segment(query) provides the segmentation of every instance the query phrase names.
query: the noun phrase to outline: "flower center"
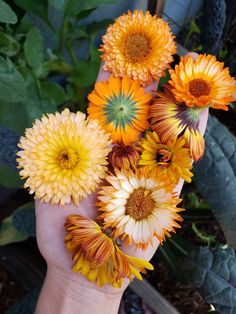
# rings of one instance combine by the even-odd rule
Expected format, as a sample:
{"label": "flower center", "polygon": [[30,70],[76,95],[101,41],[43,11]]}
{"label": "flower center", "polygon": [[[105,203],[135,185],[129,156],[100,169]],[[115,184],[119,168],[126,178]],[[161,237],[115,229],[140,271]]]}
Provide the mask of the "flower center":
{"label": "flower center", "polygon": [[57,156],[56,158],[59,165],[62,169],[74,169],[78,163],[79,159],[79,157],[76,151],[77,150],[75,150],[71,148],[66,148],[62,150],[61,150]]}
{"label": "flower center", "polygon": [[194,79],[189,82],[189,90],[190,94],[196,97],[199,97],[205,95],[209,95],[210,93],[210,87],[208,83],[205,80],[201,79]]}
{"label": "flower center", "polygon": [[145,218],[151,213],[155,206],[155,203],[151,196],[151,191],[147,190],[141,187],[137,189],[132,193],[127,201],[126,206],[126,214],[131,216],[132,217],[136,220],[141,220]]}
{"label": "flower center", "polygon": [[127,38],[124,44],[125,50],[125,52],[127,56],[135,61],[139,60],[143,58],[148,54],[149,50],[149,42],[147,38],[145,36],[137,34],[135,34],[128,37]]}
{"label": "flower center", "polygon": [[171,152],[166,149],[162,148],[157,151],[156,160],[158,164],[159,165],[165,168],[168,168],[172,160],[172,156],[173,156],[172,152]]}
{"label": "flower center", "polygon": [[103,109],[107,117],[107,121],[108,123],[112,122],[114,123],[116,128],[120,127],[124,129],[125,128],[127,124],[131,124],[136,115],[137,108],[136,107],[136,101],[135,103],[130,95],[125,95],[121,93],[121,94],[116,95],[112,95],[111,97],[107,99],[107,104],[104,109]]}

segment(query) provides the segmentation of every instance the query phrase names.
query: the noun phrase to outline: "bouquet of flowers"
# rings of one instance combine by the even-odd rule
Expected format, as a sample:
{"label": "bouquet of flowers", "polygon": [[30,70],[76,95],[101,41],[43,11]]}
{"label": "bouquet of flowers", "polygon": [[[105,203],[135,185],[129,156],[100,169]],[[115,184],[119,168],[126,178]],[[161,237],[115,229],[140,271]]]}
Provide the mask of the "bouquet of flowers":
{"label": "bouquet of flowers", "polygon": [[130,280],[134,277],[142,279],[140,273],[154,268],[147,260],[126,254],[126,247],[132,246],[137,250],[144,251],[157,240],[161,244],[176,228],[180,228],[181,217],[180,212],[185,209],[178,207],[180,200],[176,187],[183,181],[191,182],[193,162],[202,158],[204,151],[204,140],[201,134],[199,124],[201,114],[209,107],[226,110],[236,91],[235,80],[231,77],[227,68],[212,55],[184,56],[175,68],[169,70],[170,80],[162,92],[156,92],[157,83],[169,67],[177,50],[174,39],[167,22],[147,12],[135,11],[120,16],[108,29],[102,40],[101,50],[102,67],[106,72],[107,80],[98,80],[88,98],[88,117],[80,112],[70,112],[68,108],[59,113],[44,115],[41,120],[36,120],[32,128],[26,129],[25,134],[20,140],[17,160],[21,177],[26,179],[25,187],[41,201],[66,207],[71,202],[77,205],[92,192],[96,195],[97,218],[94,220],[78,214],[70,215],[65,220],[65,245],[72,254],[73,271],[80,273],[90,281],[95,281],[99,287],[109,283],[114,287],[121,287],[124,277]]}

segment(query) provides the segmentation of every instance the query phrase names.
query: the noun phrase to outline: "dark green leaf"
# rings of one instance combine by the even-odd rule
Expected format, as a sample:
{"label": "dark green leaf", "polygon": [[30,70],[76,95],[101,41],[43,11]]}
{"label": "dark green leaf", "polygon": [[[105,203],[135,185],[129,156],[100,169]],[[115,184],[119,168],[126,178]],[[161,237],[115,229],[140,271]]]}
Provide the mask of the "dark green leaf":
{"label": "dark green leaf", "polygon": [[36,98],[29,99],[25,105],[25,106],[27,113],[27,123],[31,126],[35,119],[41,118],[43,114],[49,113],[53,113],[57,110],[57,106],[56,102],[52,99],[48,98],[40,98],[34,97]]}
{"label": "dark green leaf", "polygon": [[17,17],[16,15],[9,5],[2,0],[1,2],[0,0],[0,22],[4,23],[15,24],[17,21]]}
{"label": "dark green leaf", "polygon": [[59,84],[51,82],[43,82],[42,84],[41,82],[41,87],[44,94],[46,96],[53,99],[57,104],[61,104],[61,103],[65,102],[66,98],[64,90]]}
{"label": "dark green leaf", "polygon": [[5,167],[0,167],[0,185],[1,185],[7,188],[19,188],[23,186],[23,183],[24,181],[20,179],[20,177],[17,171],[14,170],[8,166],[3,166]]}
{"label": "dark green leaf", "polygon": [[66,15],[76,15],[84,11],[91,10],[96,8],[102,5],[107,4],[114,4],[115,2],[115,0],[94,0],[84,1],[72,0],[68,0],[66,6]]}
{"label": "dark green leaf", "polygon": [[72,40],[79,39],[88,39],[89,37],[89,36],[86,30],[80,27],[81,28],[76,28],[71,26],[71,30],[69,30],[68,35],[67,34],[68,39]]}
{"label": "dark green leaf", "polygon": [[168,83],[168,82],[170,79],[170,75],[168,70],[166,70],[164,76],[161,77],[158,84],[158,90],[162,90],[163,86]]}
{"label": "dark green leaf", "polygon": [[30,12],[34,14],[35,16],[39,17],[43,20],[50,26],[52,25],[48,19],[48,1],[46,0],[32,0],[34,1],[28,0],[13,0],[16,5],[28,12]]}
{"label": "dark green leaf", "polygon": [[26,39],[24,45],[24,51],[26,60],[29,65],[33,68],[40,66],[43,61],[44,57],[44,47],[43,38],[39,30],[35,28],[31,28],[27,34]]}
{"label": "dark green leaf", "polygon": [[74,77],[73,76],[73,81],[80,87],[87,87],[93,85],[96,79],[99,68],[99,63],[92,61],[84,61],[80,60],[77,64]]}
{"label": "dark green leaf", "polygon": [[105,30],[109,25],[113,23],[113,20],[111,19],[107,19],[105,20],[91,23],[88,27],[88,31],[90,35],[92,38],[92,39],[96,37],[99,31]]}
{"label": "dark green leaf", "polygon": [[215,248],[210,250],[208,247],[202,247],[198,250],[191,252],[185,263],[191,277],[195,285],[200,288],[200,291],[208,303],[213,304],[216,309],[221,313],[226,314],[231,314],[236,313],[236,264],[235,249],[223,249]]}
{"label": "dark green leaf", "polygon": [[13,227],[19,232],[26,235],[31,236],[36,236],[36,226],[35,211],[35,207],[33,202],[30,202],[20,207],[16,210],[14,211],[12,215],[12,219]]}
{"label": "dark green leaf", "polygon": [[2,32],[0,32],[0,53],[7,56],[12,57],[16,55],[18,53],[19,49],[19,44],[13,37],[6,34]]}
{"label": "dark green leaf", "polygon": [[49,4],[56,9],[61,10],[63,10],[64,9],[66,0],[49,0]]}
{"label": "dark green leaf", "polygon": [[5,61],[2,59],[0,59],[0,101],[6,102],[9,103],[16,103],[20,101],[24,102],[26,100],[27,92],[25,83],[23,78],[16,68],[13,64],[9,64]]}
{"label": "dark green leaf", "polygon": [[196,165],[194,169],[195,176],[194,177],[194,181],[199,191],[203,197],[209,204],[213,212],[221,226],[227,241],[230,246],[236,247],[236,185],[236,138],[229,132],[227,128],[220,123],[215,117],[209,117],[208,126],[205,136],[206,149],[203,159],[198,163]]}
{"label": "dark green leaf", "polygon": [[11,243],[22,241],[26,239],[27,239],[28,236],[17,231],[14,227],[12,221],[12,216],[10,216],[3,220],[0,225],[0,245],[5,245]]}
{"label": "dark green leaf", "polygon": [[201,33],[200,29],[194,20],[193,19],[190,23],[190,32],[193,33]]}
{"label": "dark green leaf", "polygon": [[0,100],[0,123],[16,131],[17,133],[22,134],[27,126],[29,126],[27,122],[27,113],[26,108],[21,104],[23,103],[9,103],[1,102]]}
{"label": "dark green leaf", "polygon": [[92,44],[90,44],[89,47],[90,59],[94,62],[98,64],[100,64],[100,54],[102,54],[98,51],[97,47],[96,47]]}

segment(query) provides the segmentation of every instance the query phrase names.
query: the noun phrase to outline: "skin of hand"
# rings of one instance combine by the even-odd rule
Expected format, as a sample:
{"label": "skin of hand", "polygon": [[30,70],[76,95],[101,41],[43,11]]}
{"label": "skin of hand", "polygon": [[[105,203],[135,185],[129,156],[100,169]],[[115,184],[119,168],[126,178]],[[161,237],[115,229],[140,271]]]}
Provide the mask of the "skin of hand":
{"label": "skin of hand", "polygon": [[[65,233],[64,224],[67,216],[73,214],[79,214],[89,218],[95,219],[97,215],[97,211],[95,206],[96,198],[96,192],[81,201],[78,207],[72,203],[62,206],[53,205],[36,200],[36,225],[38,246],[47,263],[47,274],[38,302],[36,310],[36,314],[51,314],[84,313],[88,314],[97,313],[95,314],[117,313],[122,295],[129,282],[125,279],[121,290],[107,285],[99,289],[95,283],[90,282],[78,273],[72,272],[72,268],[71,253],[68,252],[64,243]],[[123,246],[123,249],[127,254],[138,257],[143,259],[150,260],[159,245],[159,241],[155,238],[153,246],[149,246],[146,251],[138,250],[135,251],[134,246]],[[201,113],[200,124],[200,130],[203,135],[206,129],[208,114],[208,109],[204,109]],[[101,66],[97,81],[107,80],[110,74],[103,71]],[[148,91],[155,91],[157,87],[156,81],[144,89]],[[180,194],[183,184],[183,180],[180,181],[174,190]],[[198,54],[191,53],[194,60]]]}

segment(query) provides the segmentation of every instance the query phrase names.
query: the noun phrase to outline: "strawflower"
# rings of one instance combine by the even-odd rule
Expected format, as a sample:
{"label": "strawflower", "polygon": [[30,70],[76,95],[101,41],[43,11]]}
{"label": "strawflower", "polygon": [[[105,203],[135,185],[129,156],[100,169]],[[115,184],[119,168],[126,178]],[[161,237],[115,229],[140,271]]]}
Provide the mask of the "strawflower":
{"label": "strawflower", "polygon": [[190,153],[189,149],[184,147],[185,141],[182,137],[175,140],[170,140],[166,143],[163,143],[156,132],[148,132],[145,137],[140,140],[139,145],[140,145],[139,150],[141,154],[138,164],[145,167],[149,167],[153,171],[157,170],[162,172],[164,174],[169,178],[173,178],[174,182],[178,182],[181,177],[187,182],[191,182],[191,178],[193,175],[190,170],[192,169],[192,161],[190,157]]}
{"label": "strawflower", "polygon": [[111,137],[114,143],[129,144],[137,140],[140,133],[146,130],[149,126],[148,117],[149,119],[149,105],[153,95],[145,92],[144,88],[141,87],[139,82],[126,77],[121,79],[110,76],[108,81],[96,82],[94,91],[88,95],[89,102],[88,113],[91,118],[98,120],[107,133],[111,134]]}
{"label": "strawflower", "polygon": [[169,70],[171,77],[169,83],[172,87],[172,91],[177,101],[183,103],[187,106],[192,108],[196,107],[203,108],[208,106],[217,109],[229,110],[227,104],[236,99],[232,96],[236,91],[236,82],[234,78],[230,76],[228,68],[224,68],[224,63],[217,61],[215,56],[211,55],[200,55],[194,60],[190,55],[182,57],[179,65],[176,65],[174,70]]}
{"label": "strawflower", "polygon": [[154,80],[158,80],[169,66],[169,64],[173,59],[172,55],[176,52],[176,47],[174,41],[174,37],[171,32],[168,23],[161,19],[155,16],[151,16],[149,12],[144,13],[141,11],[135,11],[133,13],[129,12],[117,18],[114,24],[108,27],[107,33],[102,38],[103,43],[101,46],[102,55],[101,57],[104,63],[103,69],[111,72],[114,76],[119,77],[127,76],[135,80],[139,80],[143,85],[148,85]]}
{"label": "strawflower", "polygon": [[35,197],[40,200],[54,204],[58,203],[62,205],[71,201],[77,204],[81,198],[94,191],[101,179],[104,178],[107,164],[107,156],[110,150],[109,145],[110,145],[109,136],[100,127],[97,121],[93,120],[86,120],[85,115],[79,112],[75,113],[71,113],[67,108],[62,113],[50,114],[43,116],[41,120],[36,120],[32,128],[26,129],[25,136],[21,137],[19,145],[21,149],[17,154],[18,156],[17,160],[21,169],[20,174],[22,178],[26,179],[24,187],[29,189],[31,194],[35,193]]}
{"label": "strawflower", "polygon": [[140,168],[134,171],[130,170],[116,170],[115,175],[111,175],[106,178],[109,185],[103,186],[99,192],[98,210],[103,212],[98,218],[103,220],[105,228],[114,228],[113,234],[115,238],[119,236],[126,240],[127,245],[134,243],[137,248],[146,249],[148,245],[153,243],[153,237],[157,237],[160,242],[164,242],[165,236],[170,236],[170,232],[174,231],[174,228],[178,228],[181,226],[175,221],[182,221],[182,217],[177,213],[184,210],[176,207],[180,200],[173,192],[173,184],[164,176],[157,172],[153,175],[150,169]]}
{"label": "strawflower", "polygon": [[134,276],[140,280],[143,280],[139,272],[146,273],[145,269],[153,270],[153,266],[147,261],[125,254],[108,234],[109,232],[105,233],[97,223],[89,219],[79,215],[69,215],[66,220],[65,227],[67,234],[65,238],[65,242],[68,250],[73,252],[72,260],[73,262],[73,271],[81,273],[86,278],[90,281],[95,282],[100,287],[106,284],[110,284],[114,287],[119,288],[122,286],[122,281],[125,277],[132,281]]}

